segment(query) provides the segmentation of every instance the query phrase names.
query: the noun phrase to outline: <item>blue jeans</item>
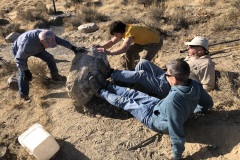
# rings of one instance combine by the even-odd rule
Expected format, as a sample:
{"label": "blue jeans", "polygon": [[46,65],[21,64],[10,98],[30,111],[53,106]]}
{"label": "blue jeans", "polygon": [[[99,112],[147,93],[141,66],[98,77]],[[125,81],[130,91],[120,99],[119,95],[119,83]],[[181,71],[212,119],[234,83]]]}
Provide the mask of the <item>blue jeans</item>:
{"label": "blue jeans", "polygon": [[[47,63],[49,70],[50,68],[50,73],[53,74],[59,73],[58,72],[58,71],[55,60],[54,59],[53,55],[52,55],[45,50],[33,56],[39,58],[45,62]],[[19,93],[21,97],[23,95],[28,96],[29,94],[29,81],[24,81],[23,79],[24,73],[19,67],[18,69],[18,73],[19,71],[18,77],[18,81]],[[17,51],[14,51],[12,48],[12,52],[14,56],[14,58],[17,53]]]}
{"label": "blue jeans", "polygon": [[151,91],[151,93],[156,94],[160,99],[165,98],[168,94],[171,88],[171,87],[166,79],[166,77],[164,75],[165,71],[160,68],[154,64],[147,60],[142,59],[137,65],[135,68],[135,71],[123,70],[116,70],[111,74],[111,78],[115,81],[117,81],[129,83],[135,83],[139,84],[145,88]]}
{"label": "blue jeans", "polygon": [[111,104],[117,107],[129,112],[137,119],[142,123],[146,125],[149,128],[155,131],[158,131],[153,127],[152,122],[152,115],[154,106],[157,105],[160,101],[160,99],[153,97],[150,96],[146,94],[136,90],[124,87],[121,87],[114,84],[109,84],[107,88],[108,89],[102,89],[100,92],[100,97],[106,100]]}

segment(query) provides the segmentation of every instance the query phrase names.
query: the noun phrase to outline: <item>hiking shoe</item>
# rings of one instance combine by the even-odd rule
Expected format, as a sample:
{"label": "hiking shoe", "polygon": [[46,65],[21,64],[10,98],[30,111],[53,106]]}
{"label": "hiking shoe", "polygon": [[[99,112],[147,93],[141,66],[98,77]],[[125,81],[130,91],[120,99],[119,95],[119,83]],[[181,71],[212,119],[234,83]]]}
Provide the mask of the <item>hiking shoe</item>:
{"label": "hiking shoe", "polygon": [[57,73],[58,74],[53,74],[51,75],[51,79],[54,81],[61,81],[65,82],[67,78],[65,77],[67,76],[63,76]]}
{"label": "hiking shoe", "polygon": [[25,95],[20,95],[20,99],[24,101],[25,102],[30,102],[31,100],[29,96]]}
{"label": "hiking shoe", "polygon": [[107,88],[107,87],[109,83],[104,77],[101,73],[100,71],[96,70],[95,69],[92,73],[92,77],[93,75],[96,80],[97,80],[98,84],[101,84],[99,85],[103,88]]}
{"label": "hiking shoe", "polygon": [[96,59],[97,68],[102,74],[106,80],[107,79],[110,78],[111,75],[114,70],[115,69],[110,68],[110,65],[105,63],[103,59],[99,58]]}
{"label": "hiking shoe", "polygon": [[98,97],[100,97],[99,93],[102,88],[102,87],[97,81],[94,76],[90,76],[89,81],[89,85],[94,94]]}

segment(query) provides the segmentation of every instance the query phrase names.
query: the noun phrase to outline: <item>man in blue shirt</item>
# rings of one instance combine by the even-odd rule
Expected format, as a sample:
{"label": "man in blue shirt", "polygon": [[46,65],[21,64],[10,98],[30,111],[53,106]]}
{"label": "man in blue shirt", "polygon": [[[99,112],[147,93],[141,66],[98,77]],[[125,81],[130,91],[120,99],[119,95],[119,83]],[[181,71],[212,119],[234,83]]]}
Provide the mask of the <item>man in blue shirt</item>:
{"label": "man in blue shirt", "polygon": [[89,78],[89,83],[90,87],[95,94],[106,100],[111,104],[119,108],[121,108],[129,112],[142,123],[154,131],[169,134],[172,144],[173,155],[173,159],[177,160],[182,158],[182,154],[185,149],[184,145],[185,141],[184,130],[183,125],[192,114],[198,112],[205,112],[213,107],[213,101],[210,95],[205,91],[200,83],[194,80],[189,79],[190,72],[190,68],[186,61],[179,60],[174,60],[168,62],[166,66],[167,70],[164,75],[166,79],[171,87],[169,94],[163,99],[159,99],[155,97],[150,96],[146,94],[136,90],[118,86],[107,82],[102,75],[98,72]]}
{"label": "man in blue shirt", "polygon": [[66,81],[66,77],[59,74],[57,66],[53,56],[48,52],[44,49],[49,48],[54,48],[58,45],[60,45],[70,49],[76,54],[79,52],[80,48],[78,48],[74,46],[69,42],[55,35],[52,31],[48,30],[38,29],[34,29],[36,30],[31,30],[24,33],[19,36],[15,41],[12,46],[12,52],[14,56],[14,59],[16,62],[19,73],[18,78],[18,83],[20,98],[24,100],[30,100],[29,95],[29,83],[32,79],[32,75],[29,69],[28,68],[27,62],[29,57],[32,56],[42,59],[43,61],[47,63],[48,67],[50,70],[52,80],[57,81]]}

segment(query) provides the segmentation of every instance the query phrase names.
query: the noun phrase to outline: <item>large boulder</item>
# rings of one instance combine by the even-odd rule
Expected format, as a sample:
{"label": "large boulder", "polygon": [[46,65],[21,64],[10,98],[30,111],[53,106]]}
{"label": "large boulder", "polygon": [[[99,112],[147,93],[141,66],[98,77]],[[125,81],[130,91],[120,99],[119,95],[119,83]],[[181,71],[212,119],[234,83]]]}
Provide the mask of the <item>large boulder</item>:
{"label": "large boulder", "polygon": [[82,51],[76,55],[72,61],[72,62],[69,75],[67,76],[67,80],[66,87],[69,97],[73,100],[73,104],[76,106],[83,106],[88,102],[90,101],[94,94],[90,88],[88,84],[88,80],[93,70],[97,69],[97,64],[96,62],[98,58],[99,58],[103,59],[106,64],[109,65],[106,56],[100,53],[94,48],[90,49],[87,49]]}

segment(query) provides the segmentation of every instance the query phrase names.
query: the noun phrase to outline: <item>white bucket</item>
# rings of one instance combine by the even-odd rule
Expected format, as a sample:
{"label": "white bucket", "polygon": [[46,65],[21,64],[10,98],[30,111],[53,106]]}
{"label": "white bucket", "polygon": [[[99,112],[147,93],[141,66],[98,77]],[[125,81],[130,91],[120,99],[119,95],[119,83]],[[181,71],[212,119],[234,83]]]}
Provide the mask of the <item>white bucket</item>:
{"label": "white bucket", "polygon": [[42,160],[47,160],[51,158],[59,149],[60,148],[58,144],[55,140],[48,132],[43,129],[43,126],[37,123],[33,125],[27,130],[18,137],[18,140],[21,145],[30,153],[28,154],[34,155],[37,159]]}

